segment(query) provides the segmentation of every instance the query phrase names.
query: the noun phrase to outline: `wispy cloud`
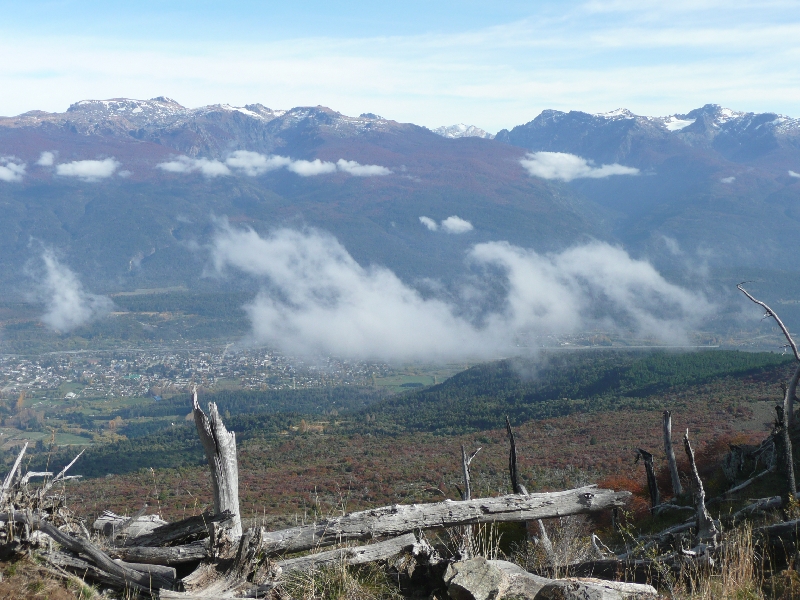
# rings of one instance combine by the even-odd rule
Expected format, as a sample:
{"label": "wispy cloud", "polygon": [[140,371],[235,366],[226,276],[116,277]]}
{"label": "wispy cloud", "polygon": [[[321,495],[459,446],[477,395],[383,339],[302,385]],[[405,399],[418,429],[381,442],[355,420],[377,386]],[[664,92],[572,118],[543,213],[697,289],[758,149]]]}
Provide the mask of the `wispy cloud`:
{"label": "wispy cloud", "polygon": [[444,232],[450,234],[461,234],[466,233],[474,229],[473,225],[468,221],[457,216],[453,215],[443,220],[439,223],[427,216],[420,216],[419,220],[427,229],[434,232],[440,229]]}
{"label": "wispy cloud", "polygon": [[304,177],[314,176],[332,173],[337,170],[336,164],[331,162],[321,161],[319,158],[312,161],[300,160],[292,161],[287,167],[288,170]]}
{"label": "wispy cloud", "polygon": [[578,178],[603,178],[615,175],[638,175],[639,169],[616,164],[606,165],[595,167],[592,162],[586,159],[572,154],[556,152],[537,152],[528,154],[520,162],[530,175],[550,180],[555,179],[566,181],[571,181]]}
{"label": "wispy cloud", "polygon": [[[540,336],[573,333],[597,326],[651,336],[671,342],[684,342],[684,332],[708,316],[712,307],[704,297],[667,282],[649,263],[633,259],[622,250],[600,242],[584,245],[556,254],[543,255],[499,241],[474,246],[467,257],[478,270],[503,274],[506,297],[498,304],[491,304],[484,289],[497,289],[490,276],[450,297],[463,297],[465,304],[436,297],[426,297],[381,266],[361,267],[335,238],[322,231],[279,229],[264,238],[251,230],[237,229],[223,223],[214,235],[211,250],[217,271],[232,270],[247,274],[264,284],[261,293],[247,306],[255,339],[297,353],[322,352],[345,356],[399,360],[422,358],[445,359],[494,356],[511,352],[512,341],[517,334]],[[471,318],[476,304],[488,307],[479,317]]]}
{"label": "wispy cloud", "polygon": [[94,182],[111,177],[120,166],[119,162],[113,158],[107,158],[103,160],[83,160],[60,164],[56,166],[56,174],[61,176],[77,178],[87,182]]}
{"label": "wispy cloud", "polygon": [[24,163],[18,162],[12,157],[0,157],[0,181],[9,182],[21,182],[24,178],[26,166]]}
{"label": "wispy cloud", "polygon": [[45,151],[40,154],[39,160],[35,163],[40,166],[53,166],[55,159],[55,152]]}
{"label": "wispy cloud", "polygon": [[318,159],[310,160],[298,160],[278,155],[265,155],[257,152],[240,150],[233,152],[224,162],[205,158],[193,158],[186,156],[180,156],[173,160],[158,164],[157,167],[168,172],[177,173],[191,173],[198,172],[207,177],[228,176],[234,172],[253,177],[262,175],[268,172],[284,168],[300,176],[309,177],[334,173],[338,170],[359,177],[382,176],[393,173],[390,169],[379,165],[363,165],[355,161],[340,159],[335,163]]}
{"label": "wispy cloud", "polygon": [[788,173],[790,177],[799,178],[800,178],[800,173],[794,172],[796,171],[789,170]]}
{"label": "wispy cloud", "polygon": [[443,231],[452,234],[462,234],[474,230],[473,225],[468,221],[454,215],[444,219],[441,223],[441,227]]}
{"label": "wispy cloud", "polygon": [[350,161],[342,159],[339,159],[336,164],[339,170],[351,174],[349,175],[364,177],[389,175],[393,172],[386,167],[378,165],[362,165],[355,161]]}
{"label": "wispy cloud", "polygon": [[419,216],[419,220],[428,230],[433,231],[438,231],[438,225],[436,221],[426,216]]}
{"label": "wispy cloud", "polygon": [[89,293],[85,291],[76,274],[58,260],[52,251],[46,250],[41,254],[45,269],[44,275],[40,283],[40,295],[46,306],[46,311],[40,320],[52,329],[62,332],[68,332],[106,314],[111,310],[112,302],[108,297]]}
{"label": "wispy cloud", "polygon": [[730,177],[725,177],[720,179],[719,181],[724,184],[729,184],[733,183],[736,179],[736,177],[734,176],[728,176]]}
{"label": "wispy cloud", "polygon": [[229,167],[234,168],[246,175],[251,176],[257,176],[290,165],[292,161],[290,158],[277,155],[268,156],[255,152],[240,150],[235,152],[227,158],[226,163]]}
{"label": "wispy cloud", "polygon": [[176,159],[158,164],[157,168],[173,173],[181,173],[185,174],[198,172],[204,176],[210,178],[221,176],[227,176],[231,175],[230,169],[222,162],[205,158],[191,158],[187,156],[179,156]]}

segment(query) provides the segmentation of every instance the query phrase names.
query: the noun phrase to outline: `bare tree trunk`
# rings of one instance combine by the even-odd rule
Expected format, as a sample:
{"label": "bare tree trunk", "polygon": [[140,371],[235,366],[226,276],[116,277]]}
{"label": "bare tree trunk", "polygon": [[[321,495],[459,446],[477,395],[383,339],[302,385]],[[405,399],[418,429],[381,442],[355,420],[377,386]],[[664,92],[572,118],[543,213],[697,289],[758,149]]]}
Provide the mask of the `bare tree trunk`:
{"label": "bare tree trunk", "polygon": [[[463,443],[461,446],[463,475],[465,488],[462,496],[462,500],[471,500],[471,482],[470,465],[473,459],[480,451],[480,447],[476,450],[468,457],[466,453]],[[472,532],[472,525],[466,525],[463,529],[463,535],[460,552],[464,561],[472,558],[473,553]]]}
{"label": "bare tree trunk", "polygon": [[231,512],[232,518],[231,536],[235,539],[241,538],[242,533],[238,491],[238,465],[236,448],[235,433],[227,431],[220,417],[215,403],[209,403],[209,417],[199,407],[196,389],[193,393],[193,414],[197,430],[207,458],[211,474],[212,480],[215,513]]}
{"label": "bare tree trunk", "polygon": [[542,519],[538,519],[537,522],[540,534],[540,541],[544,550],[550,566],[554,568],[558,566],[554,549],[551,541],[547,533],[544,523]]}
{"label": "bare tree trunk", "polygon": [[717,529],[705,506],[705,491],[696,466],[695,456],[689,440],[689,430],[687,429],[683,439],[685,451],[689,460],[691,469],[697,488],[697,497],[696,501],[697,511],[697,532],[698,538],[702,541],[714,541],[718,533]]}
{"label": "bare tree trunk", "polygon": [[670,471],[674,497],[680,496],[683,492],[671,438],[672,430],[671,411],[665,410],[663,414],[663,429],[665,453]]}
{"label": "bare tree trunk", "polygon": [[655,507],[660,504],[660,496],[654,471],[653,460],[653,456],[654,455],[640,448],[637,451],[637,463],[640,457],[642,458],[645,467],[649,493],[651,500],[651,513],[655,513]]}
{"label": "bare tree trunk", "polygon": [[[794,355],[795,359],[800,363],[800,352],[790,333],[784,324],[775,312],[763,302],[755,298],[742,287],[744,282],[737,285],[737,288],[742,292],[753,302],[762,307],[765,311],[765,317],[771,317],[777,323]],[[783,408],[785,415],[786,427],[788,428],[792,426],[794,422],[794,401],[798,384],[800,380],[800,364],[799,363],[791,379],[785,391]]]}
{"label": "bare tree trunk", "polygon": [[788,489],[788,496],[789,501],[794,501],[796,493],[796,486],[793,462],[793,457],[792,448],[788,426],[786,422],[786,416],[782,406],[776,406],[777,420],[777,436],[780,441],[781,456]]}

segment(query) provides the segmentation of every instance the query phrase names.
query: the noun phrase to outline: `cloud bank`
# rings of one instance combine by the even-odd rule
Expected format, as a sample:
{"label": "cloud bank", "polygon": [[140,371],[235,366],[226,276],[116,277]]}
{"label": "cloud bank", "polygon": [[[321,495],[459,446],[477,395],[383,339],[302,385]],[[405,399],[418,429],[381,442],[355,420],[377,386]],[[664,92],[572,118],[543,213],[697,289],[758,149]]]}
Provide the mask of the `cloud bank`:
{"label": "cloud bank", "polygon": [[0,181],[9,182],[21,182],[24,177],[26,165],[22,163],[15,162],[15,159],[11,157],[0,157]]}
{"label": "cloud bank", "polygon": [[[626,331],[671,342],[684,342],[684,332],[709,314],[712,308],[704,297],[667,282],[649,263],[633,259],[622,250],[602,243],[587,244],[556,254],[543,255],[501,241],[474,245],[467,258],[483,275],[454,294],[461,302],[423,296],[389,270],[379,266],[361,267],[335,238],[323,231],[279,229],[264,238],[250,229],[237,229],[223,223],[213,237],[211,252],[216,271],[234,270],[262,281],[262,290],[247,308],[255,339],[294,353],[329,353],[341,356],[391,360],[484,358],[513,353],[513,341],[520,333],[535,337],[574,333],[594,327]],[[505,296],[499,304],[488,299],[497,288],[496,274],[500,272]]]}
{"label": "cloud bank", "polygon": [[363,165],[355,161],[340,159],[335,163],[318,159],[312,160],[297,160],[278,155],[266,155],[256,152],[240,150],[232,153],[224,162],[203,158],[193,158],[181,155],[174,160],[158,164],[157,168],[174,173],[191,173],[198,172],[207,177],[229,176],[235,172],[247,176],[259,176],[271,171],[283,168],[303,177],[308,177],[333,173],[337,171],[344,172],[356,177],[384,176],[393,173],[389,168],[378,165]]}
{"label": "cloud bank", "polygon": [[231,171],[225,164],[219,161],[202,158],[197,159],[186,156],[179,156],[174,160],[158,164],[157,167],[165,171],[173,173],[182,173],[186,174],[195,172],[199,172],[206,177],[211,178],[230,175]]}
{"label": "cloud bank", "polygon": [[466,233],[474,229],[473,225],[468,221],[461,218],[455,215],[453,215],[441,221],[441,223],[437,225],[436,221],[426,216],[420,216],[419,219],[424,226],[431,231],[438,231],[440,227],[445,232],[451,234],[461,234]]}
{"label": "cloud bank", "polygon": [[107,158],[103,160],[84,160],[56,165],[56,174],[61,176],[77,178],[87,182],[94,182],[111,177],[120,166],[120,163],[113,158]]}
{"label": "cloud bank", "polygon": [[66,266],[59,262],[51,251],[47,250],[41,255],[45,268],[45,273],[41,286],[41,293],[46,306],[46,312],[40,319],[52,329],[62,332],[68,332],[84,324],[109,312],[112,306],[112,302],[108,297],[85,292],[76,275]]}
{"label": "cloud bank", "polygon": [[637,175],[640,171],[636,168],[623,166],[617,163],[595,167],[591,161],[572,154],[556,152],[537,152],[528,154],[520,162],[530,175],[550,180],[556,179],[568,182],[580,178],[603,178],[614,175]]}

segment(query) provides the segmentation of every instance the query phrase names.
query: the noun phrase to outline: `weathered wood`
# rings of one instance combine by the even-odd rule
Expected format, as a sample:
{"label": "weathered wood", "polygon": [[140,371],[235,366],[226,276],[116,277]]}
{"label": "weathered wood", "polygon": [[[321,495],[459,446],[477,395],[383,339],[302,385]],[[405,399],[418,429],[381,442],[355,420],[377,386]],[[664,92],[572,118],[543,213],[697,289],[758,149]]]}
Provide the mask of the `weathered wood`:
{"label": "weathered wood", "polygon": [[645,467],[649,493],[651,501],[651,513],[655,514],[655,507],[660,504],[660,496],[655,475],[653,461],[653,456],[654,455],[640,448],[637,451],[637,457],[636,461],[638,461],[641,456]]}
{"label": "weathered wood", "polygon": [[545,525],[542,519],[538,519],[537,522],[540,534],[540,541],[545,552],[546,557],[550,565],[556,567],[558,561],[551,541],[549,538]]}
{"label": "weathered wood", "polygon": [[689,430],[687,429],[683,439],[685,451],[689,460],[691,471],[693,475],[697,491],[696,503],[697,509],[697,535],[700,540],[714,540],[718,533],[717,529],[705,506],[705,493],[703,485],[696,466],[695,456],[689,440]]}
{"label": "weathered wood", "polygon": [[71,536],[61,531],[51,524],[30,513],[17,512],[12,514],[6,513],[0,513],[0,521],[12,521],[25,524],[46,534],[63,547],[73,552],[87,556],[102,570],[121,579],[127,583],[133,583],[147,589],[171,588],[174,583],[158,575],[146,574],[116,563],[105,553],[93,544],[89,540]]}
{"label": "weathered wood", "polygon": [[381,542],[357,547],[338,549],[281,561],[276,564],[285,573],[292,571],[307,571],[330,564],[339,564],[356,565],[390,558],[405,551],[412,549],[418,542],[416,535],[409,533],[404,535]]}
{"label": "weathered wood", "polygon": [[75,463],[85,451],[85,448],[79,452],[71,462],[67,465],[51,480],[45,483],[40,492],[40,497],[44,497],[45,494],[57,483],[66,479],[66,473]]}
{"label": "weathered wood", "polygon": [[783,408],[786,418],[787,427],[791,427],[794,423],[794,411],[793,407],[797,388],[800,381],[800,352],[788,329],[777,315],[768,305],[752,296],[743,286],[744,282],[737,285],[737,288],[754,303],[762,307],[765,311],[765,318],[770,317],[774,320],[781,330],[788,343],[798,364],[794,374],[785,390]]}
{"label": "weathered wood", "polygon": [[176,573],[176,569],[173,567],[155,564],[137,563],[131,563],[123,561],[119,559],[114,559],[114,562],[121,565],[121,566],[145,573],[157,574],[158,575],[174,582],[177,578]]}
{"label": "weathered wood", "polygon": [[232,514],[226,511],[218,515],[203,514],[187,518],[177,522],[164,524],[154,529],[150,532],[136,537],[129,537],[123,545],[130,546],[165,546],[198,535],[205,537],[210,535],[210,524],[219,523],[232,519]]}
{"label": "weathered wood", "polygon": [[189,544],[166,547],[142,547],[138,546],[128,547],[121,547],[110,550],[110,555],[128,562],[148,564],[176,565],[196,562],[211,557],[210,545],[208,540],[201,540]]}
{"label": "weathered wood", "polygon": [[23,457],[28,447],[28,441],[23,446],[22,450],[19,453],[11,469],[4,480],[0,489],[0,504],[4,503],[6,494],[12,486]]}
{"label": "weathered wood", "polygon": [[209,466],[211,472],[215,513],[219,514],[228,511],[233,515],[232,519],[231,532],[235,539],[242,536],[242,530],[239,504],[238,475],[238,466],[235,433],[227,431],[220,417],[215,403],[209,403],[209,413],[207,417],[198,404],[196,389],[193,393],[193,415],[197,430],[206,455]]}
{"label": "weathered wood", "polygon": [[118,588],[124,588],[129,587],[139,591],[149,591],[149,589],[127,581],[123,578],[105,571],[99,568],[93,564],[77,556],[63,552],[53,551],[41,553],[41,557],[49,564],[59,568],[78,575],[81,580],[88,580]]}
{"label": "weathered wood", "polygon": [[378,537],[397,536],[417,530],[492,522],[515,522],[599,512],[617,506],[623,506],[632,493],[625,491],[617,492],[592,486],[556,492],[506,496],[459,501],[448,500],[443,502],[418,505],[395,505],[353,513],[314,524],[274,532],[264,531],[263,551],[271,555],[287,552],[297,552],[330,545],[350,540],[366,540]]}
{"label": "weathered wood", "polygon": [[[140,515],[134,518],[130,518],[126,516],[118,515],[110,511],[105,511],[92,523],[92,529],[99,532],[112,539],[119,536],[123,533],[127,533],[128,539],[133,538],[150,533],[159,527],[168,523],[155,515]],[[128,521],[132,521],[129,525],[125,526]],[[121,531],[122,526],[126,528]]]}
{"label": "weathered wood", "polygon": [[[461,445],[462,461],[462,465],[465,489],[462,495],[462,500],[470,500],[472,496],[471,493],[471,479],[470,466],[472,461],[482,448],[480,447],[476,450],[468,457],[464,445]],[[471,557],[473,553],[473,534],[471,525],[466,525],[463,529],[463,533],[460,550],[462,559],[467,559]]]}
{"label": "weathered wood", "polygon": [[517,463],[517,456],[515,438],[508,415],[506,418],[506,426],[510,444],[509,459],[509,474],[512,487],[512,492],[515,494],[522,494],[527,495],[527,491],[519,481],[519,477]]}
{"label": "weathered wood", "polygon": [[663,412],[663,433],[665,453],[670,472],[673,491],[673,496],[680,496],[683,492],[672,443],[672,426],[671,413],[668,409]]}
{"label": "weathered wood", "polygon": [[797,492],[795,480],[792,447],[786,415],[782,406],[776,406],[777,420],[777,434],[776,439],[780,441],[780,456],[784,473],[787,489],[787,499],[793,499]]}

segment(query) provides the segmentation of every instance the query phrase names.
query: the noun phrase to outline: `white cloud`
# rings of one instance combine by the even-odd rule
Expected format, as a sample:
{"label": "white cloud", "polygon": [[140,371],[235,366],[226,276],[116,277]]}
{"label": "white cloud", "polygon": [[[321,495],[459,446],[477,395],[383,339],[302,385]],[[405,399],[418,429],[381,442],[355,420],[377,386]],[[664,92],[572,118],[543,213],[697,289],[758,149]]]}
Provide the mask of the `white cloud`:
{"label": "white cloud", "polygon": [[462,234],[473,230],[473,226],[470,222],[454,215],[444,219],[441,223],[441,227],[443,231],[452,234]]}
{"label": "white cloud", "polygon": [[428,230],[433,231],[438,231],[438,225],[436,221],[426,216],[419,216],[419,220]]}
{"label": "white cloud", "polygon": [[393,172],[386,167],[378,165],[362,165],[355,161],[348,161],[343,159],[339,159],[336,164],[340,171],[343,171],[355,176],[367,177],[372,176],[382,176],[391,174]]}
{"label": "white cloud", "polygon": [[11,157],[0,157],[0,181],[9,182],[21,182],[24,177],[26,165],[23,163],[13,162],[16,160]]}
{"label": "white cloud", "polygon": [[724,184],[730,184],[734,182],[736,178],[737,177],[731,176],[728,177],[722,178],[721,177],[720,182]]}
{"label": "white cloud", "polygon": [[[262,292],[246,307],[255,339],[295,353],[331,353],[342,356],[397,360],[420,359],[452,359],[506,355],[512,351],[512,340],[521,333],[536,337],[574,333],[598,326],[676,342],[684,341],[684,332],[708,317],[711,307],[705,298],[665,281],[649,263],[635,260],[622,250],[602,243],[587,244],[556,254],[543,255],[502,242],[479,244],[472,248],[468,259],[480,270],[504,276],[506,295],[502,303],[492,304],[480,287],[498,289],[491,277],[460,291],[463,305],[436,297],[424,297],[383,266],[361,267],[337,240],[325,232],[280,229],[265,237],[224,224],[214,234],[211,251],[217,271],[232,269],[262,281]],[[463,316],[482,313],[480,319]],[[489,307],[481,313],[475,305]]]}
{"label": "white cloud", "polygon": [[288,170],[305,177],[331,173],[336,171],[336,164],[329,162],[325,162],[318,159],[312,161],[300,160],[293,161],[287,166]]}
{"label": "white cloud", "polygon": [[55,156],[54,152],[45,151],[41,153],[40,157],[37,161],[36,164],[40,166],[52,166],[55,160]]}
{"label": "white cloud", "polygon": [[121,164],[113,158],[108,158],[103,160],[89,160],[75,161],[68,163],[60,164],[56,166],[56,174],[61,176],[78,178],[84,181],[93,182],[106,178],[111,177]]}
{"label": "white cloud", "polygon": [[557,179],[569,182],[578,178],[603,178],[614,175],[637,175],[640,171],[636,168],[623,166],[616,163],[594,167],[592,162],[578,156],[566,153],[554,152],[536,152],[527,154],[520,162],[530,175],[550,180]]}
{"label": "white cloud", "polygon": [[257,176],[273,170],[288,166],[292,163],[290,158],[277,155],[268,156],[255,152],[240,150],[235,152],[225,161],[228,166],[239,170],[249,176]]}
{"label": "white cloud", "polygon": [[230,169],[223,163],[217,160],[212,160],[205,158],[191,158],[187,156],[179,156],[175,160],[157,164],[157,168],[173,173],[188,173],[199,172],[206,177],[211,178],[219,176],[226,176],[231,175]]}
{"label": "white cloud", "polygon": [[683,253],[677,240],[671,237],[665,235],[661,235],[662,239],[668,251],[674,256],[679,256],[683,254]]}
{"label": "white cloud", "polygon": [[70,331],[84,324],[109,312],[112,306],[112,302],[108,297],[89,293],[84,290],[78,278],[67,266],[60,263],[51,251],[45,251],[42,256],[45,268],[45,273],[41,286],[41,293],[46,305],[46,313],[40,318],[44,323],[53,329],[62,332]]}
{"label": "white cloud", "polygon": [[800,178],[800,173],[795,172],[791,170],[788,171],[789,176],[796,178]]}

